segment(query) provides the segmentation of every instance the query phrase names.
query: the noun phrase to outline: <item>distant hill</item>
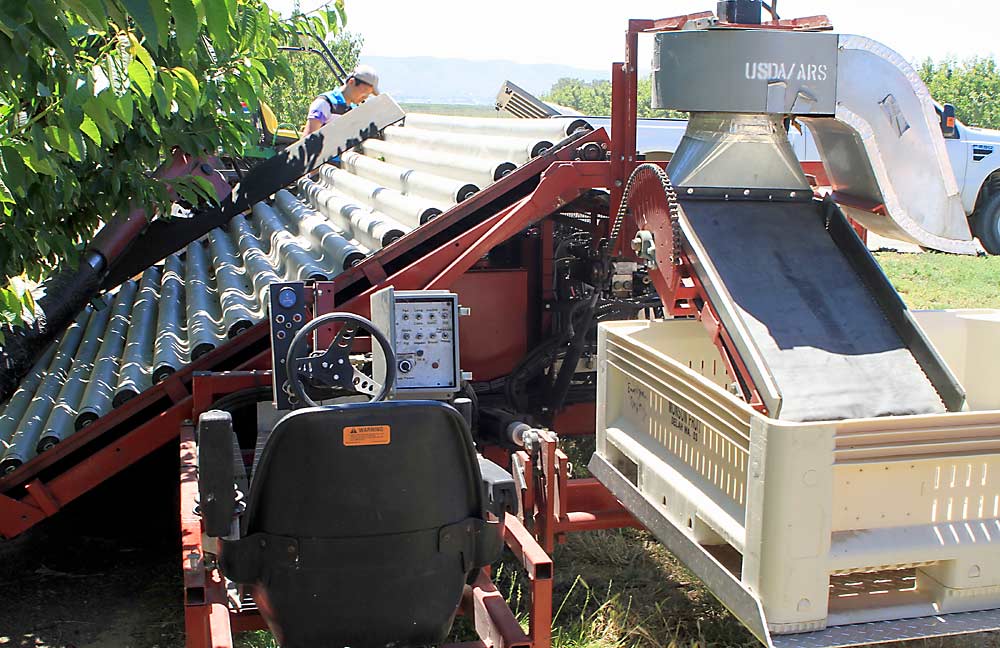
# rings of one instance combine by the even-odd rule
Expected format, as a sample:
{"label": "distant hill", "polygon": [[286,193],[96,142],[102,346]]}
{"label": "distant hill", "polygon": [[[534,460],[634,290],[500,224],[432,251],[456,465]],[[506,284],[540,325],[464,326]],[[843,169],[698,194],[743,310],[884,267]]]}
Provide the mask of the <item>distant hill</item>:
{"label": "distant hill", "polygon": [[492,105],[502,83],[507,79],[538,96],[547,92],[555,82],[564,77],[579,78],[585,80],[608,79],[611,72],[550,64],[524,64],[500,60],[479,61],[460,59],[425,57],[397,57],[361,56],[361,62],[374,66],[380,75],[380,87],[389,93],[399,102],[418,103]]}

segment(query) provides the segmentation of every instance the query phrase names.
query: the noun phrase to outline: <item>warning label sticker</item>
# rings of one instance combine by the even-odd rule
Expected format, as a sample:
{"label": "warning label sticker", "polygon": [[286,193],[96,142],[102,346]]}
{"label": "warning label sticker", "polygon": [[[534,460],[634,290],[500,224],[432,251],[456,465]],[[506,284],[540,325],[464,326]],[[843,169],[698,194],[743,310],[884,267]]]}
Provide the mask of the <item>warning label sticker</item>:
{"label": "warning label sticker", "polygon": [[361,426],[347,427],[343,428],[343,442],[345,446],[356,446],[385,445],[390,443],[390,426],[386,425],[374,425],[372,426]]}

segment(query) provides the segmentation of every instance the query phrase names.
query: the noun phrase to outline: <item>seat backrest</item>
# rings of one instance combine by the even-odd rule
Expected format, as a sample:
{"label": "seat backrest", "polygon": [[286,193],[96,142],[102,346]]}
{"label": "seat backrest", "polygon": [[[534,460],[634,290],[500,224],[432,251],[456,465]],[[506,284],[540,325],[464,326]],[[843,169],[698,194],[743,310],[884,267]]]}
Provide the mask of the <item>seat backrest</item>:
{"label": "seat backrest", "polygon": [[474,444],[464,419],[453,407],[434,401],[375,402],[300,409],[290,413],[277,422],[254,474],[245,520],[244,535],[260,531],[278,535],[332,537],[392,534],[445,525],[470,516],[482,516],[483,503]]}
{"label": "seat backrest", "polygon": [[268,141],[277,133],[279,125],[275,114],[268,104],[262,101],[260,103],[260,107],[262,119],[262,125],[265,131],[265,136]]}
{"label": "seat backrest", "polygon": [[259,553],[255,598],[282,646],[398,646],[440,643],[448,632],[471,566],[468,544],[477,534],[468,524],[485,518],[480,469],[467,423],[454,408],[432,400],[350,404],[297,410],[280,419],[268,439],[252,482],[242,533],[244,540],[283,546],[275,554]]}

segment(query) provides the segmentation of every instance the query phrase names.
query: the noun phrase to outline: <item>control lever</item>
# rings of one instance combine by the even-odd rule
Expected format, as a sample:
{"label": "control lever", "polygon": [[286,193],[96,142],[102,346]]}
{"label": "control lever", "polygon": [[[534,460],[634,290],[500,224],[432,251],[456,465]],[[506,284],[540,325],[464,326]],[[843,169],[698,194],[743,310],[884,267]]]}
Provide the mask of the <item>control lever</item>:
{"label": "control lever", "polygon": [[462,415],[471,431],[473,418],[473,403],[471,399],[466,397],[460,397],[454,399],[452,403],[453,407]]}

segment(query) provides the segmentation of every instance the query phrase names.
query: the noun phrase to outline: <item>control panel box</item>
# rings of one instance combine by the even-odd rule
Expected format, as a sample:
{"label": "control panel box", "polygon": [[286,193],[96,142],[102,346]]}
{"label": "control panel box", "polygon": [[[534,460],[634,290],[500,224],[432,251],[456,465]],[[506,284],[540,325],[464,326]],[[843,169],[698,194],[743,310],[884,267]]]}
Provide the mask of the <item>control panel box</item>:
{"label": "control panel box", "polygon": [[269,316],[271,339],[273,378],[273,400],[278,410],[291,409],[294,399],[288,386],[288,371],[285,365],[287,353],[293,339],[306,322],[308,311],[305,296],[305,290],[303,282],[276,282],[269,285]]}
{"label": "control panel box", "polygon": [[[384,333],[394,348],[396,364],[396,383],[393,392],[396,398],[448,398],[461,389],[462,372],[460,367],[458,318],[460,313],[457,294],[446,291],[397,291],[389,286],[371,295],[372,322]],[[376,381],[384,381],[385,361],[377,345],[373,345],[373,374]]]}

